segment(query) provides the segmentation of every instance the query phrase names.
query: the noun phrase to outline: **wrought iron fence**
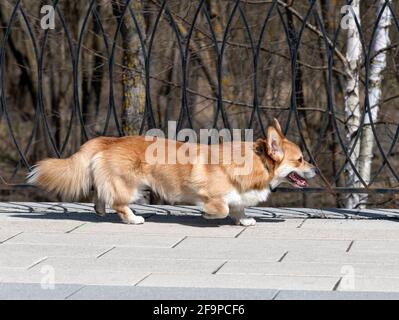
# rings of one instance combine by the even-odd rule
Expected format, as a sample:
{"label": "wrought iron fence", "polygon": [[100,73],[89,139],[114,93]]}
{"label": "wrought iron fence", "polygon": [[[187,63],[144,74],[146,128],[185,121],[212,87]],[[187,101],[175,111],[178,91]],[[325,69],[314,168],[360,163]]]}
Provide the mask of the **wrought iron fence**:
{"label": "wrought iron fence", "polygon": [[[144,14],[132,7],[133,0],[122,1],[120,14],[111,19],[109,15],[104,18],[105,1],[91,0],[85,4],[78,25],[70,25],[64,5],[66,1],[53,1],[52,5],[55,11],[56,31],[39,27],[40,15],[33,15],[32,9],[39,13],[41,5],[17,0],[2,3],[2,36],[0,46],[0,126],[3,139],[9,141],[3,148],[3,153],[12,148],[16,153],[12,160],[1,158],[2,188],[28,188],[18,174],[27,172],[33,164],[36,144],[46,145],[47,154],[59,157],[68,155],[68,146],[78,133],[78,145],[97,135],[124,135],[125,131],[121,124],[121,106],[123,100],[119,77],[114,70],[126,68],[121,57],[121,30],[128,18],[133,24],[129,32],[138,35],[140,50],[144,60],[142,73],[145,86],[145,107],[140,133],[149,128],[164,127],[163,121],[169,120],[167,112],[156,110],[161,103],[157,99],[160,91],[154,92],[155,83],[172,87],[180,105],[174,115],[178,128],[198,128],[197,111],[192,105],[200,98],[207,101],[208,114],[212,114],[212,119],[207,118],[207,128],[255,128],[258,135],[263,136],[271,118],[276,115],[282,123],[286,134],[292,133],[303,148],[310,161],[320,167],[323,173],[322,186],[303,190],[284,188],[278,190],[291,192],[398,193],[399,175],[398,171],[399,107],[399,78],[384,86],[389,86],[389,97],[383,100],[387,109],[382,120],[373,118],[369,100],[371,64],[378,53],[373,51],[373,45],[384,10],[389,10],[392,16],[390,31],[391,45],[387,49],[393,58],[398,51],[397,39],[399,32],[398,5],[387,0],[372,22],[367,18],[368,30],[363,29],[359,20],[355,19],[356,28],[359,32],[362,50],[361,83],[361,98],[359,126],[349,143],[345,130],[345,89],[338,84],[345,81],[345,41],[347,32],[339,21],[343,15],[338,12],[334,23],[328,25],[320,7],[323,1],[310,0],[301,2],[300,8],[296,8],[291,1],[223,1],[226,11],[218,14],[213,13],[208,0],[187,1],[187,16],[180,15],[173,1],[148,1],[147,31],[142,30],[138,16]],[[101,42],[100,48],[92,51],[93,56],[102,58],[103,78],[99,103],[105,106],[102,111],[88,110],[99,115],[89,123],[82,105],[87,93],[82,91],[82,55],[90,53],[85,37],[92,33],[91,24],[96,28],[96,39]],[[54,116],[50,109],[48,96],[52,79],[46,79],[49,47],[57,44],[66,46],[67,56],[60,58],[67,64],[72,84],[70,91],[72,97],[65,112]],[[286,77],[281,83],[289,95],[288,104],[281,106],[267,106],[268,93],[261,92],[267,84],[264,73],[267,68],[265,60],[277,56],[285,60],[281,67]],[[368,114],[375,144],[371,179],[364,180],[352,156],[360,142]],[[246,97],[226,89],[226,55],[232,62],[247,66],[250,76],[236,81],[245,81]],[[10,80],[11,63],[19,76],[29,72],[32,102],[18,112],[18,90],[10,88],[14,82]],[[162,48],[155,46],[166,37],[165,32],[171,39],[175,59],[169,70],[177,69],[178,83],[156,77],[166,66],[161,63]],[[205,92],[201,87],[193,89],[192,69],[199,67],[199,63],[193,61],[201,58],[202,52],[206,52],[212,61],[209,65],[210,74],[202,75],[200,81],[207,77],[213,78],[213,87]],[[310,110],[306,103],[306,91],[310,93],[318,76],[325,84],[322,89],[318,88],[322,101],[320,110]],[[318,41],[320,61],[326,63],[322,67],[308,64],[307,46]],[[348,186],[342,181],[348,168],[353,171],[358,180],[357,185]],[[67,120],[58,143],[56,137],[58,128],[54,125],[53,116]],[[246,111],[245,121],[237,124],[232,109]],[[317,111],[319,116],[313,121],[313,135],[309,134],[306,120]],[[266,46],[273,42],[282,44],[284,50],[275,52]],[[14,37],[16,33],[24,42],[24,49],[17,49]],[[234,61],[231,47],[246,53]],[[323,158],[319,157],[328,144],[335,148]],[[23,50],[29,50],[34,57],[28,62]],[[309,69],[314,75],[304,80],[303,74]],[[322,169],[334,161],[334,171]],[[216,27],[215,21],[220,18],[225,21]],[[24,113],[30,115],[28,120],[20,120]],[[343,5],[352,5],[352,1],[342,1]],[[242,41],[234,41],[239,33]],[[27,129],[18,128],[28,122]],[[14,168],[10,170],[10,163],[14,163]]]}

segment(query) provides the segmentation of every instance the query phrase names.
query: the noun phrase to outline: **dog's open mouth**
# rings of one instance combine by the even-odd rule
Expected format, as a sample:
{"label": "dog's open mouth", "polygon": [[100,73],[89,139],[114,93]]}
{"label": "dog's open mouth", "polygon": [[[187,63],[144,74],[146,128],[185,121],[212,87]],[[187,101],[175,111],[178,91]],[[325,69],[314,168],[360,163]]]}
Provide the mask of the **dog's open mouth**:
{"label": "dog's open mouth", "polygon": [[287,177],[290,182],[294,185],[300,188],[303,188],[308,186],[307,180],[303,178],[296,173],[295,172],[291,172]]}

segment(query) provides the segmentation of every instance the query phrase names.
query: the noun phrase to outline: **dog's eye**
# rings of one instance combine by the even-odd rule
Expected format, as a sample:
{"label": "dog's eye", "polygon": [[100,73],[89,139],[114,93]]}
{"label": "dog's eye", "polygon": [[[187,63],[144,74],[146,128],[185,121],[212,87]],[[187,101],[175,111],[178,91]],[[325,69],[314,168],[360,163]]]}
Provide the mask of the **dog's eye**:
{"label": "dog's eye", "polygon": [[298,162],[302,163],[303,161],[303,157],[300,157],[298,160]]}

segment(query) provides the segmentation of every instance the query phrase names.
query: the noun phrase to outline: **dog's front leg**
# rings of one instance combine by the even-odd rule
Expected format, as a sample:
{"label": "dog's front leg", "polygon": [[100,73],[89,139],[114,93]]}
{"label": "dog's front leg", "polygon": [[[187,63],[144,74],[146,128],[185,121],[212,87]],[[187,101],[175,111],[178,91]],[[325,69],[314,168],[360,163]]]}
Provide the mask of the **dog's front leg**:
{"label": "dog's front leg", "polygon": [[237,225],[248,226],[253,226],[256,224],[256,220],[252,218],[247,217],[245,214],[245,208],[242,206],[230,206],[230,216],[235,224]]}

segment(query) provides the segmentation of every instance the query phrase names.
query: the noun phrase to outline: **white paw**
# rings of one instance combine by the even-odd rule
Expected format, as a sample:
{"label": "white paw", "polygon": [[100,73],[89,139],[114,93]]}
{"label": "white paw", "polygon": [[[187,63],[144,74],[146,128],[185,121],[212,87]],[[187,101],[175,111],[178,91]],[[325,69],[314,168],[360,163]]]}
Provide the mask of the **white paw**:
{"label": "white paw", "polygon": [[143,217],[134,215],[130,215],[126,218],[128,219],[123,219],[123,222],[129,224],[143,224],[145,221]]}
{"label": "white paw", "polygon": [[246,226],[254,226],[256,224],[256,220],[252,218],[243,218],[239,220],[240,225],[248,227]]}

